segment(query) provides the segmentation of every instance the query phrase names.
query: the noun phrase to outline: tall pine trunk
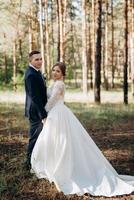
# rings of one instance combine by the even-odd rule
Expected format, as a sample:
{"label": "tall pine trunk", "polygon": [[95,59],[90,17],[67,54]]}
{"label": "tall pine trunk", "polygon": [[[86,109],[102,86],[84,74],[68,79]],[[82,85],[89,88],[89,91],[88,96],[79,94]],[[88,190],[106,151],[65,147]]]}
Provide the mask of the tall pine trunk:
{"label": "tall pine trunk", "polygon": [[5,76],[5,84],[7,84],[8,80],[8,76],[7,63],[7,49],[6,51],[7,47],[7,42],[6,33],[4,33],[4,62]]}
{"label": "tall pine trunk", "polygon": [[112,36],[111,40],[112,38],[112,50],[111,57],[112,61],[111,59],[112,74],[112,76],[111,79],[112,77],[111,87],[114,88],[114,76],[115,72],[114,59],[114,23],[113,8],[113,0],[111,0],[111,24]]}
{"label": "tall pine trunk", "polygon": [[93,77],[93,82],[95,82],[95,73],[94,75],[95,69],[95,24],[96,18],[95,20],[96,17],[95,12],[96,0],[92,0],[92,63]]}
{"label": "tall pine trunk", "polygon": [[17,44],[16,43],[16,39],[14,39],[13,42],[13,88],[15,92],[17,90],[16,77],[16,73],[17,69],[15,68],[17,68],[16,61],[16,50]]}
{"label": "tall pine trunk", "polygon": [[87,94],[87,89],[88,91],[87,84],[87,47],[86,42],[87,44],[86,39],[86,1],[84,0],[82,2],[82,85],[83,93]]}
{"label": "tall pine trunk", "polygon": [[131,0],[131,5],[130,3],[131,7],[131,30],[130,45],[130,57],[131,61],[130,59],[131,69],[131,88],[133,98],[134,96],[134,0]]}
{"label": "tall pine trunk", "polygon": [[77,75],[76,70],[77,64],[75,56],[75,50],[74,52],[75,47],[74,40],[74,35],[75,31],[71,20],[71,30],[70,28],[71,36],[71,42],[72,46],[71,47],[73,50],[72,54],[74,55],[72,55],[73,59],[73,76],[75,83],[75,87],[77,87]]}
{"label": "tall pine trunk", "polygon": [[124,71],[124,103],[127,104],[128,104],[128,0],[125,0],[125,56]]}
{"label": "tall pine trunk", "polygon": [[48,22],[48,10],[47,12],[48,8],[48,0],[46,0],[44,1],[45,11],[45,37],[46,41],[45,39],[46,43],[46,62],[47,74],[47,78],[50,79],[50,56],[49,41],[49,37]]}
{"label": "tall pine trunk", "polygon": [[29,44],[29,52],[31,52],[33,50],[37,49],[38,45],[37,44],[36,32],[34,31],[37,31],[36,28],[37,30],[36,25],[37,25],[36,22],[35,18],[36,16],[37,10],[35,8],[31,7],[29,11],[28,18],[28,34],[29,42],[28,40]]}
{"label": "tall pine trunk", "polygon": [[39,18],[40,32],[40,44],[41,48],[42,62],[42,72],[45,73],[43,72],[47,73],[47,68],[45,66],[45,56],[44,41],[43,29],[42,18],[43,9],[42,6],[42,0],[39,0]]}
{"label": "tall pine trunk", "polygon": [[90,88],[93,89],[93,76],[92,61],[92,48],[91,44],[92,46],[91,39],[91,29],[89,25],[89,40],[88,53],[87,58],[88,60],[87,65],[88,63],[88,67],[89,71],[88,69],[89,73],[90,83]]}
{"label": "tall pine trunk", "polygon": [[30,53],[33,49],[33,40],[32,27],[32,18],[31,20],[32,16],[32,11],[30,8],[29,14],[28,23],[28,27],[29,41],[29,51]]}
{"label": "tall pine trunk", "polygon": [[105,37],[104,35],[105,39],[105,44],[104,42],[105,48],[104,47],[105,51],[105,53],[104,60],[105,58],[104,63],[104,82],[105,88],[107,91],[109,87],[108,82],[108,0],[105,0]]}
{"label": "tall pine trunk", "polygon": [[101,20],[102,12],[102,0],[98,0],[98,7],[97,5],[98,9],[97,14],[98,14],[97,21],[97,26],[98,24],[97,31],[96,47],[95,62],[95,84],[94,88],[95,100],[96,103],[100,103],[101,99],[100,97],[100,93],[101,77],[101,39],[102,35],[101,24],[102,20],[101,22],[102,18]]}
{"label": "tall pine trunk", "polygon": [[58,61],[61,61],[61,63],[64,59],[64,49],[63,44],[64,46],[63,41],[64,43],[63,37],[63,33],[64,23],[63,25],[64,21],[63,19],[64,15],[64,5],[63,0],[57,0],[57,7],[58,23]]}
{"label": "tall pine trunk", "polygon": [[54,0],[52,0],[51,3],[51,23],[50,21],[51,25],[51,43],[50,50],[51,54],[50,65],[53,66],[54,62],[54,29],[55,31],[54,26]]}
{"label": "tall pine trunk", "polygon": [[91,32],[92,28],[91,27],[92,23],[91,18],[92,20],[92,12],[91,7],[92,9],[91,4],[92,6],[91,2],[88,2],[86,6],[86,15],[88,19],[87,20],[87,40],[86,38],[87,42],[86,41],[87,45],[87,77],[89,81],[89,87],[87,88],[93,89],[93,77],[92,62],[92,30]]}

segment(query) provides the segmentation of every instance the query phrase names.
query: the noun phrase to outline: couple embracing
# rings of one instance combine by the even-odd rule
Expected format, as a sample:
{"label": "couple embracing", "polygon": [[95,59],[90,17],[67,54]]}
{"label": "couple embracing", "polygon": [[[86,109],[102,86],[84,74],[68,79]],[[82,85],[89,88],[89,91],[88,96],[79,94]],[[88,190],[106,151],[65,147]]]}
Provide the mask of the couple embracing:
{"label": "couple embracing", "polygon": [[41,55],[39,51],[32,51],[29,55],[29,61],[30,63],[25,74],[25,86],[26,94],[25,115],[28,117],[30,125],[29,136],[29,141],[27,153],[27,164],[33,173],[39,178],[44,178],[55,183],[58,191],[62,191],[65,195],[72,194],[82,195],[86,194],[90,194],[94,196],[104,196],[109,197],[118,195],[129,194],[134,191],[134,176],[119,175],[104,156],[87,132],[69,108],[64,103],[65,88],[64,79],[66,71],[66,65],[62,62],[57,62],[52,68],[52,74],[53,82],[52,86],[47,89],[46,86],[45,81],[40,71],[42,63]]}

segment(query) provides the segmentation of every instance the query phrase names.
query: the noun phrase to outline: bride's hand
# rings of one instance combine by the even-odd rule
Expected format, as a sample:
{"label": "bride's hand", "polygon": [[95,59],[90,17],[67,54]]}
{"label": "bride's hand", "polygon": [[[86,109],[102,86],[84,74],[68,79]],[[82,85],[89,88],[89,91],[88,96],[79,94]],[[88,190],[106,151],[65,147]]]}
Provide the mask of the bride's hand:
{"label": "bride's hand", "polygon": [[45,119],[42,119],[42,123],[45,124],[47,118],[43,118]]}

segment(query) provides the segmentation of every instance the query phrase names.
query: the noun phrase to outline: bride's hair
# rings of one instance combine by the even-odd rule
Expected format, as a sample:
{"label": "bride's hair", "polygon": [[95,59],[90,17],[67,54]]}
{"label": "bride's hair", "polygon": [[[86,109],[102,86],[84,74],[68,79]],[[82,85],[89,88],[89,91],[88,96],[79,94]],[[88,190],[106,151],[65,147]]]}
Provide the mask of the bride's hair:
{"label": "bride's hair", "polygon": [[54,67],[57,66],[59,67],[61,71],[63,76],[67,75],[66,74],[66,66],[64,62],[58,62],[53,65],[52,69],[52,71]]}

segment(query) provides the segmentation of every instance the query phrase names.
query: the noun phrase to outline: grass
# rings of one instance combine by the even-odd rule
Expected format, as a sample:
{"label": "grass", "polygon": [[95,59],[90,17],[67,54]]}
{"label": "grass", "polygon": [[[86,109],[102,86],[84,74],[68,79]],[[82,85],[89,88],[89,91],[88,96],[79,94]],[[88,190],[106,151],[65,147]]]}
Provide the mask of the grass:
{"label": "grass", "polygon": [[[102,200],[107,198],[101,197],[94,197],[90,196],[89,198],[83,197],[79,197],[76,195],[70,196],[66,196],[62,193],[58,193],[54,185],[43,179],[39,180],[33,175],[23,168],[23,164],[26,156],[26,148],[28,140],[28,122],[24,116],[24,105],[12,104],[10,105],[0,104],[0,153],[1,151],[0,160],[0,199],[3,200],[72,200],[83,200],[87,199],[94,200]],[[122,105],[103,104],[102,106],[74,103],[68,103],[68,105],[77,116],[80,120],[91,136],[107,158],[112,164],[117,171],[122,174],[127,174],[134,175],[133,169],[134,167],[134,146],[133,142],[134,136],[134,104],[126,106]],[[134,198],[134,194],[130,194],[132,195],[126,196],[126,195],[108,199],[121,200],[131,200]]]}
{"label": "grass", "polygon": [[104,129],[108,129],[118,125],[121,121],[122,124],[123,120],[125,122],[132,119],[133,121],[134,115],[133,111],[134,109],[134,104],[131,104],[127,106],[120,104],[103,104],[100,106],[101,105],[89,104],[69,104],[70,107],[80,119],[83,124],[89,125],[89,130],[93,128],[94,129],[100,129],[101,126],[101,130]]}

